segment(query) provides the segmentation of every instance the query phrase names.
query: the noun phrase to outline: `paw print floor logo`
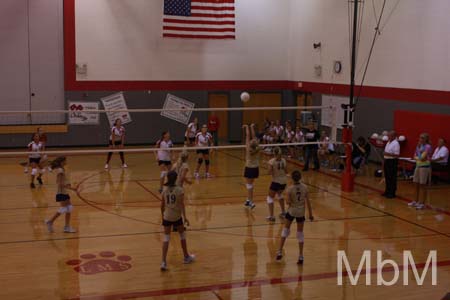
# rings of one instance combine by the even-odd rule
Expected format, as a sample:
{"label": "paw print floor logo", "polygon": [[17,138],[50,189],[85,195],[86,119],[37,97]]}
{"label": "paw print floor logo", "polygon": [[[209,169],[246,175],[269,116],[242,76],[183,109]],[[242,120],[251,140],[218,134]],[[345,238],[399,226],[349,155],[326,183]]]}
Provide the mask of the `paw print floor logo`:
{"label": "paw print floor logo", "polygon": [[133,266],[129,263],[132,259],[129,255],[124,255],[116,256],[115,252],[107,251],[101,251],[98,255],[92,254],[84,254],[80,255],[80,259],[75,259],[69,260],[65,263],[73,268],[76,272],[86,275],[91,275],[100,273],[111,272],[123,272],[128,270]]}

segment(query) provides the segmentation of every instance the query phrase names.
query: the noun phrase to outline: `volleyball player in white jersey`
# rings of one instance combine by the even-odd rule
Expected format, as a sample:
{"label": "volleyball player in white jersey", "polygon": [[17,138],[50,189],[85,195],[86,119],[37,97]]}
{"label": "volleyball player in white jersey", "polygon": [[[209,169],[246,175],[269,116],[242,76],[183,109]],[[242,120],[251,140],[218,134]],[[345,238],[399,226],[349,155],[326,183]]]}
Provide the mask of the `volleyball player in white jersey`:
{"label": "volleyball player in white jersey", "polygon": [[156,159],[160,168],[160,185],[159,192],[161,193],[163,190],[164,181],[167,174],[172,168],[172,158],[171,160],[172,153],[169,149],[174,146],[170,138],[170,132],[163,132],[160,140],[158,140],[156,144],[156,148],[160,148],[159,149],[156,154]]}
{"label": "volleyball player in white jersey", "polygon": [[274,158],[268,161],[269,167],[269,172],[272,176],[272,182],[270,186],[269,191],[267,198],[267,201],[269,209],[269,215],[266,219],[271,222],[275,222],[274,211],[274,199],[277,195],[281,209],[280,218],[285,218],[285,205],[283,197],[283,193],[286,187],[287,181],[287,164],[286,160],[282,156],[282,151],[280,147],[275,147],[273,150]]}
{"label": "volleyball player in white jersey", "polygon": [[188,226],[189,222],[186,216],[186,213],[184,201],[184,191],[182,187],[176,185],[177,177],[177,173],[174,171],[170,171],[167,175],[167,182],[166,184],[167,188],[163,191],[161,204],[162,224],[164,227],[164,237],[163,241],[161,271],[167,271],[167,256],[169,245],[171,230],[172,227],[177,227],[177,230],[180,236],[181,244],[184,256],[184,264],[189,264],[195,261],[195,256],[190,254],[187,249],[186,236],[184,225]]}
{"label": "volleyball player in white jersey", "polygon": [[[206,178],[210,178],[212,176],[209,172],[210,162],[209,157],[209,153],[210,153],[209,149],[199,149],[195,152],[198,154],[198,163],[194,174],[195,178],[199,178],[200,177],[199,172],[201,166],[204,160],[205,166]],[[208,132],[207,125],[203,125],[201,131],[202,132],[197,133],[196,138],[196,146],[201,148],[202,147],[207,147],[213,145],[213,139],[212,135]]]}
{"label": "volleyball player in white jersey", "polygon": [[43,183],[42,178],[44,171],[41,161],[42,156],[40,152],[43,152],[44,146],[40,141],[40,137],[38,133],[34,133],[32,141],[28,144],[28,148],[30,152],[29,157],[29,164],[32,168],[31,173],[31,177],[30,187],[35,188],[34,180],[37,175],[37,180],[40,185],[44,184]]}
{"label": "volleyball player in white jersey", "polygon": [[277,252],[276,260],[281,260],[283,256],[283,248],[286,240],[290,233],[290,227],[294,219],[297,221],[297,239],[299,243],[299,256],[297,264],[303,264],[304,259],[303,255],[304,239],[303,227],[305,219],[305,206],[307,207],[310,221],[314,220],[312,209],[308,196],[307,186],[301,183],[301,175],[300,171],[294,171],[291,176],[293,183],[294,184],[287,189],[287,199],[288,209],[284,227],[282,231],[279,250]]}
{"label": "volleyball player in white jersey", "polygon": [[173,166],[172,170],[176,172],[178,175],[176,184],[179,186],[183,187],[184,183],[191,184],[192,184],[192,182],[188,177],[189,172],[188,157],[188,152],[184,151],[180,153],[178,160]]}
{"label": "volleyball player in white jersey", "polygon": [[198,119],[199,118],[195,117],[192,122],[188,124],[185,134],[185,145],[188,146],[194,146],[195,144],[196,136],[199,128],[198,127]]}
{"label": "volleyball player in white jersey", "polygon": [[[124,148],[125,134],[125,129],[122,125],[122,123],[121,119],[116,119],[114,125],[111,129],[111,133],[109,141],[109,148],[114,149],[118,148],[122,149]],[[108,154],[106,163],[104,168],[109,170],[109,163],[113,154],[113,152],[109,152]],[[120,157],[122,164],[122,168],[127,168],[128,166],[126,165],[123,152],[119,152]]]}
{"label": "volleyball player in white jersey", "polygon": [[259,143],[255,133],[254,124],[251,123],[250,130],[248,125],[244,125],[243,128],[245,129],[246,141],[246,160],[244,174],[245,179],[246,177],[247,199],[245,205],[246,207],[255,208],[255,205],[253,201],[254,187],[254,180],[259,177],[259,168],[260,152]]}

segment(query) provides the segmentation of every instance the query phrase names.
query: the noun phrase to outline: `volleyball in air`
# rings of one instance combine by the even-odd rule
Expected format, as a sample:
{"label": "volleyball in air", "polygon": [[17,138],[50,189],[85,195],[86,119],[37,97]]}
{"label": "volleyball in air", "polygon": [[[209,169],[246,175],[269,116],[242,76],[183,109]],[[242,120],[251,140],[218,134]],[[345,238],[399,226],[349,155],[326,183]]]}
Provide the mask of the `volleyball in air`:
{"label": "volleyball in air", "polygon": [[242,102],[248,102],[250,99],[250,94],[248,92],[245,92],[241,93],[240,97]]}

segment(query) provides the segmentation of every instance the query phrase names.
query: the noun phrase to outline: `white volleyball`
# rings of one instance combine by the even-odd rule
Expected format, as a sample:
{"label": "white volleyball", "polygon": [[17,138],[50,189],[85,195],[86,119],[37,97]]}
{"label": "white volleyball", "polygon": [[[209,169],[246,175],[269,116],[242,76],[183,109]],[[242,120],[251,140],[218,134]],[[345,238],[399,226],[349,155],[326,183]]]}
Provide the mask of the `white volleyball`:
{"label": "white volleyball", "polygon": [[382,139],[382,141],[387,142],[389,140],[388,136],[383,136]]}
{"label": "white volleyball", "polygon": [[250,94],[248,92],[245,92],[241,93],[240,97],[242,102],[246,102],[250,100]]}
{"label": "white volleyball", "polygon": [[398,139],[401,143],[402,142],[406,140],[406,137],[404,135],[400,135]]}

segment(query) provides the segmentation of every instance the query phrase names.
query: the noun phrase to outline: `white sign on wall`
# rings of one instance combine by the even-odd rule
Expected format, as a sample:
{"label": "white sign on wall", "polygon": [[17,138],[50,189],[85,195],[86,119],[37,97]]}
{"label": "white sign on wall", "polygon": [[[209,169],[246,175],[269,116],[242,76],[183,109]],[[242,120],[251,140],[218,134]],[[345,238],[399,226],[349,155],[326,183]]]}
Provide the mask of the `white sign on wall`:
{"label": "white sign on wall", "polygon": [[182,109],[178,111],[169,110],[165,110],[161,112],[161,116],[163,116],[181,123],[187,125],[191,117],[192,110],[195,106],[195,104],[189,101],[175,96],[168,93],[164,104],[163,109]]}
{"label": "white sign on wall", "polygon": [[329,95],[322,95],[322,106],[330,107],[332,106],[336,109],[322,108],[321,119],[321,125],[324,126],[342,128],[344,121],[344,111],[341,107],[342,104],[349,104],[349,97],[344,97]]}
{"label": "white sign on wall", "polygon": [[92,112],[84,112],[87,110],[99,110],[99,102],[91,102],[69,101],[69,108],[70,111],[69,116],[69,125],[99,125],[99,114]]}
{"label": "white sign on wall", "polygon": [[[122,92],[120,92],[101,98],[105,110],[112,110],[106,113],[111,127],[112,127],[117,119],[121,119],[123,125],[131,122],[132,120],[129,112],[123,111],[128,109],[126,103],[125,99]],[[120,110],[116,112],[113,110]]]}

